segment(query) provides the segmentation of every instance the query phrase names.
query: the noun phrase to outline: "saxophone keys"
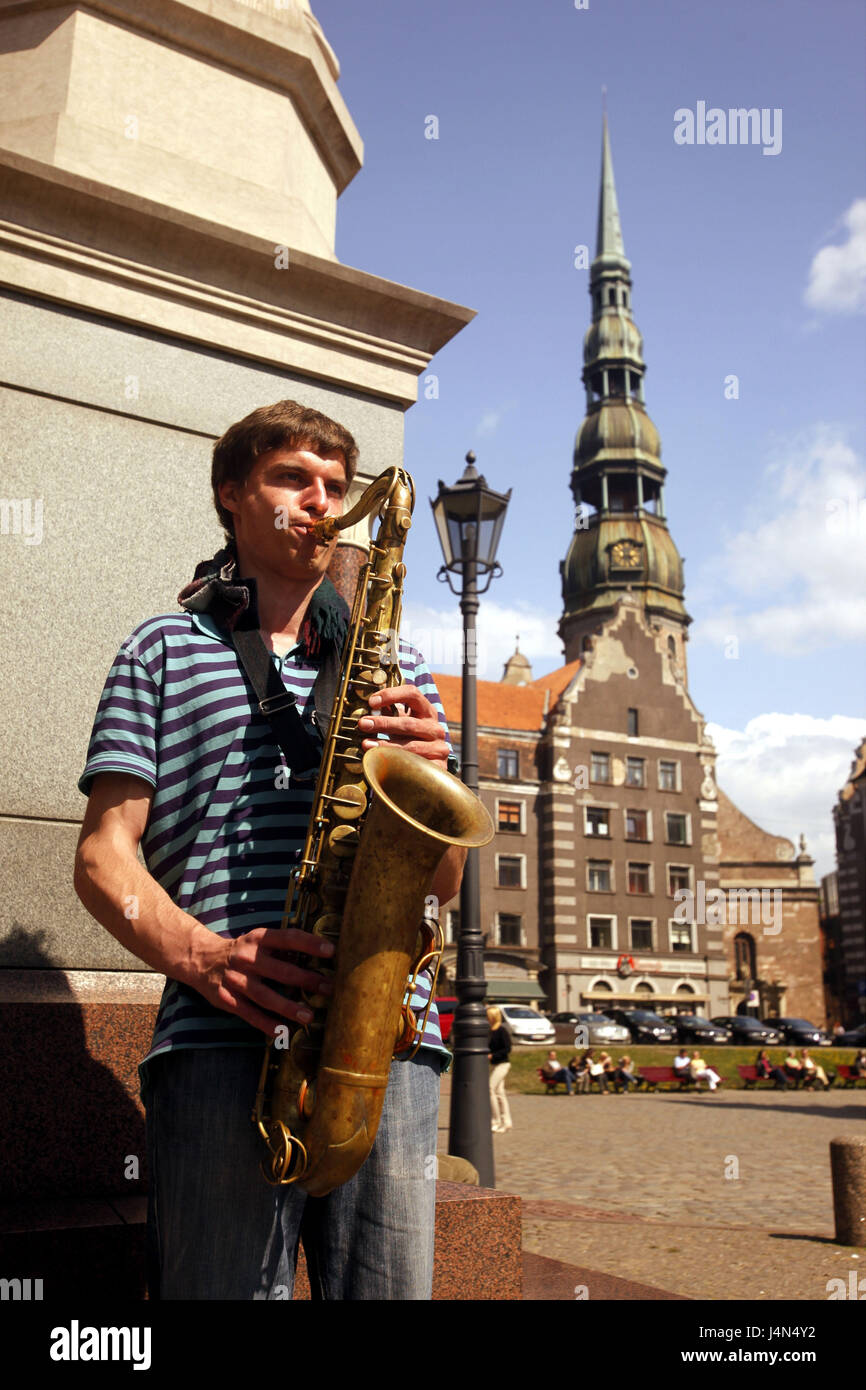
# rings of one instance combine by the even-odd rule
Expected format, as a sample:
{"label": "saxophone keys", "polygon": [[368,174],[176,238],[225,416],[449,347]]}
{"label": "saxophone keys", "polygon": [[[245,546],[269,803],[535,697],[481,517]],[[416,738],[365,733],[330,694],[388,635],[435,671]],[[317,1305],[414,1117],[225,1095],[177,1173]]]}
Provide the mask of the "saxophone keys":
{"label": "saxophone keys", "polygon": [[359,685],[370,685],[378,688],[383,686],[386,682],[387,678],[386,672],[379,667],[374,668],[370,667],[359,671],[353,681],[353,689]]}
{"label": "saxophone keys", "polygon": [[336,943],[339,937],[342,923],[342,915],[335,913],[326,913],[315,921],[312,928],[313,934],[326,938]]}
{"label": "saxophone keys", "polygon": [[314,1075],[317,1069],[325,1034],[320,1030],[315,1034],[311,1035],[307,1029],[303,1029],[294,1035],[290,1044],[290,1052],[292,1060],[298,1068],[308,1078]]}
{"label": "saxophone keys", "polygon": [[355,855],[360,843],[360,834],[357,828],[347,825],[339,825],[331,832],[328,838],[328,846],[336,858],[347,858]]}
{"label": "saxophone keys", "polygon": [[335,815],[342,820],[355,820],[363,814],[367,806],[367,789],[365,784],[349,784],[340,787],[338,795],[331,799]]}
{"label": "saxophone keys", "polygon": [[303,1119],[308,1119],[312,1116],[315,1106],[315,1083],[304,1079],[299,1089],[297,1104],[299,1113]]}

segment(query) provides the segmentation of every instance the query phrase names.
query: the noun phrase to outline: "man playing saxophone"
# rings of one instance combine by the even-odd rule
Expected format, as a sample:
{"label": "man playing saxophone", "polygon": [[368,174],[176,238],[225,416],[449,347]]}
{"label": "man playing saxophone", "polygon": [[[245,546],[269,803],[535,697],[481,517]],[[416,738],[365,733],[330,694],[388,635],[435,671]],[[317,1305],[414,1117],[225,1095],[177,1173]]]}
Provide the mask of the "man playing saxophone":
{"label": "man playing saxophone", "polygon": [[[243,674],[232,632],[258,630],[299,716],[297,738],[317,746],[316,695],[323,668],[342,643],[348,613],[325,574],[337,540],[321,544],[309,528],[326,516],[339,516],[357,463],[357,445],[343,426],[289,400],[258,410],[231,427],[214,447],[212,478],[215,505],[229,542],[179,594],[182,611],[143,621],[120,648],[100,700],[80,787],[89,797],[76,859],[74,886],[85,906],[124,946],[167,979],[152,1046],[141,1068],[150,1182],[148,1227],[150,1296],[174,1299],[277,1299],[291,1297],[299,1239],[302,1235],[314,1299],[425,1299],[431,1294],[439,1072],[447,1056],[432,1008],[418,1052],[392,1063],[382,1122],[370,1156],[355,1177],[325,1197],[310,1199],[296,1186],[272,1188],[261,1177],[261,1145],[249,1119],[264,1043],[282,1023],[308,1023],[312,1013],[298,992],[330,994],[327,960],[334,948],[324,937],[296,929],[278,931],[290,868],[304,843],[315,777],[287,766]],[[439,695],[420,654],[401,642],[402,684],[370,696],[364,747],[384,736],[444,769],[451,750]],[[465,851],[454,845],[445,851],[429,889],[444,905],[459,889]]]}

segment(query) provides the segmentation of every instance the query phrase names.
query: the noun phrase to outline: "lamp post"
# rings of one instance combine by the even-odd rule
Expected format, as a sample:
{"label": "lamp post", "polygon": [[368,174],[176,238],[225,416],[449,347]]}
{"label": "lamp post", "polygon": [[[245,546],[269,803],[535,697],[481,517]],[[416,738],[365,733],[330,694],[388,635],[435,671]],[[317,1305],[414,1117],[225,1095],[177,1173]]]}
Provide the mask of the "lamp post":
{"label": "lamp post", "polygon": [[[492,491],[474,467],[475,455],[469,451],[463,476],[449,489],[440,479],[438,496],[431,504],[445,562],[438,575],[459,598],[463,621],[462,724],[462,781],[478,794],[476,671],[477,660],[476,623],[480,594],[485,593],[493,577],[502,572],[495,558],[511,490],[505,496]],[[469,850],[461,886],[456,987],[458,1001],[452,1032],[454,1059],[451,1099],[449,1152],[468,1160],[477,1168],[482,1186],[493,1187],[494,1176],[489,1099],[488,1025],[484,1004],[486,992],[480,914],[479,850]],[[452,576],[459,577],[460,589],[454,587]],[[486,581],[479,591],[479,578]]]}

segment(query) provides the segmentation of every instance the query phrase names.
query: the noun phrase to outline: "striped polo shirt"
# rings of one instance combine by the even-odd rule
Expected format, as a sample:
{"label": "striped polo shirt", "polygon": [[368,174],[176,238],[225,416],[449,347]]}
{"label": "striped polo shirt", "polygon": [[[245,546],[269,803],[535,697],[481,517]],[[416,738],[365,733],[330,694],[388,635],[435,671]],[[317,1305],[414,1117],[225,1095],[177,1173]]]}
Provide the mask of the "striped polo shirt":
{"label": "striped polo shirt", "polygon": [[[295,781],[286,767],[269,723],[257,709],[232,642],[208,614],[182,612],[157,616],[140,624],[123,644],[111,668],[100,699],[79,789],[88,796],[95,775],[109,771],[135,774],[155,788],[151,812],[140,846],[148,871],[179,907],[221,936],[236,937],[255,928],[279,926],[283,913],[290,871],[302,852],[315,790],[315,772]],[[190,987],[169,978],[163,992],[151,1048],[141,1067],[158,1054],[183,1047],[263,1046],[263,1035],[248,1023],[214,1007]],[[318,667],[297,645],[282,658],[271,654],[306,726],[312,727],[313,687]],[[445,716],[435,683],[419,651],[400,640],[399,662],[406,683],[414,683],[432,704],[448,735]],[[422,1046],[451,1059],[442,1042],[435,1002],[427,1017]],[[430,977],[422,974],[409,1004],[419,1018],[430,996]]]}

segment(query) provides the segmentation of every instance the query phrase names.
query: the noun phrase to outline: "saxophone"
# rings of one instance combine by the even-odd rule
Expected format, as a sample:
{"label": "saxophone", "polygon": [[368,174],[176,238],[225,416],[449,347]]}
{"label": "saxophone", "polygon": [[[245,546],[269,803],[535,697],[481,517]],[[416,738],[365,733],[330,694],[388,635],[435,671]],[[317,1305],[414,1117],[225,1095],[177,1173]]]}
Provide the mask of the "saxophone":
{"label": "saxophone", "polygon": [[[478,798],[460,780],[428,761],[386,742],[364,754],[357,719],[369,713],[368,695],[403,682],[396,653],[405,571],[402,555],[414,503],[414,486],[408,472],[393,466],[376,479],[346,516],[321,520],[310,529],[324,542],[379,507],[380,527],[360,576],[341,661],[341,676],[325,741],[303,855],[291,877],[281,927],[308,930],[335,942],[332,997],[302,993],[313,1012],[312,1023],[284,1025],[266,1049],[252,1117],[268,1149],[261,1166],[266,1179],[277,1186],[297,1182],[310,1196],[322,1196],[352,1178],[372,1148],[382,1111],[392,1054],[419,1047],[430,1004],[420,1022],[402,1002],[423,969],[435,965],[431,1004],[443,946],[438,924],[423,919],[428,888],[441,857],[451,844],[477,848],[493,838],[492,820]],[[316,962],[318,973],[328,973],[328,964]]]}

